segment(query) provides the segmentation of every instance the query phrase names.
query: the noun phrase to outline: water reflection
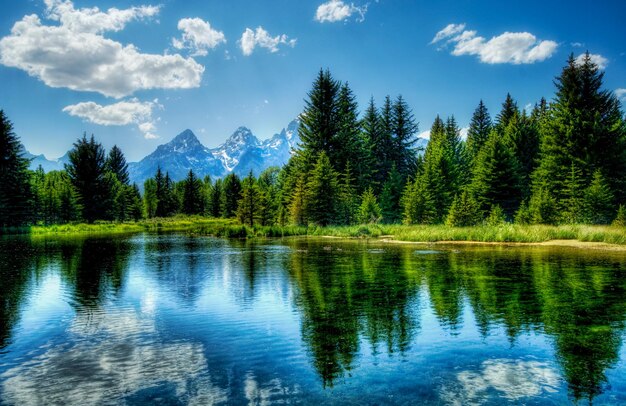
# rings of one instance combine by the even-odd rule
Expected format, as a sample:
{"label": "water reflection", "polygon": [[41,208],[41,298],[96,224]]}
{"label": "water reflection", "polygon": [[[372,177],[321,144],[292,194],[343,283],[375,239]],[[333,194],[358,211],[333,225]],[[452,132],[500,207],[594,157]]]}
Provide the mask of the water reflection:
{"label": "water reflection", "polygon": [[[626,371],[621,351],[626,317],[626,254],[553,249],[486,248],[429,250],[406,246],[374,246],[359,242],[299,240],[245,242],[172,235],[104,238],[49,240],[7,239],[0,241],[0,402],[11,404],[69,403],[74,404],[177,402],[188,404],[235,403],[267,404],[299,401],[321,403],[347,402],[410,403],[415,393],[420,393],[419,402],[469,404],[540,401],[613,399],[624,400],[624,378],[608,382],[608,371]],[[56,292],[46,285],[50,279],[59,278],[63,288]],[[53,309],[42,316],[36,316],[39,301]],[[375,387],[396,395],[393,400]]]}

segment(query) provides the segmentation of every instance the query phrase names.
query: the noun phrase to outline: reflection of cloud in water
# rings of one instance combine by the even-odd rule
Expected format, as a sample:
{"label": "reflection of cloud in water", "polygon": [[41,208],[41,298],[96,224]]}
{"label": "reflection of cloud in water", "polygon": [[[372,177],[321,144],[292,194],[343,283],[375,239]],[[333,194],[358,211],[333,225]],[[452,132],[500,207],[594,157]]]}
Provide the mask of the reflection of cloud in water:
{"label": "reflection of cloud in water", "polygon": [[67,343],[50,348],[32,360],[8,370],[0,376],[2,380],[2,401],[12,404],[28,405],[49,404],[108,404],[121,402],[123,398],[143,390],[169,385],[174,388],[176,397],[190,404],[211,404],[227,400],[227,391],[215,386],[208,375],[203,345],[189,342],[157,343],[151,335],[156,331],[153,319],[141,319],[132,309],[113,314],[99,312],[79,313],[69,329],[70,338]]}
{"label": "reflection of cloud in water", "polygon": [[456,375],[457,381],[449,387],[444,387],[442,391],[442,398],[446,403],[458,405],[471,404],[479,404],[485,402],[489,396],[488,391],[496,391],[498,396],[513,401],[519,401],[523,398],[537,396],[545,392],[553,393],[557,391],[561,381],[558,372],[547,363],[543,362],[506,359],[496,359],[483,361],[481,371],[462,371]]}
{"label": "reflection of cloud in water", "polygon": [[285,387],[280,379],[276,378],[263,385],[259,384],[252,373],[248,373],[245,379],[244,386],[245,398],[249,401],[248,405],[258,405],[262,406],[280,403],[292,403],[288,400],[295,397],[300,393],[300,387],[296,384],[293,388]]}

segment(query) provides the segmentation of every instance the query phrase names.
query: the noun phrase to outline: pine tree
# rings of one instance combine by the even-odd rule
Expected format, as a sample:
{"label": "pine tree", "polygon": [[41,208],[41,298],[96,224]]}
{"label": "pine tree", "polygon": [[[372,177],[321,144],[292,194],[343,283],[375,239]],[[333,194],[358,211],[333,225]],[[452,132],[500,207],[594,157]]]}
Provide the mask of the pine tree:
{"label": "pine tree", "polygon": [[485,221],[486,225],[491,226],[499,226],[505,224],[507,220],[504,212],[499,205],[493,205]]}
{"label": "pine tree", "polygon": [[530,195],[530,187],[531,175],[536,166],[539,150],[540,140],[538,128],[534,121],[528,118],[525,114],[512,116],[503,131],[503,137],[505,141],[509,145],[519,164],[520,175],[520,179],[522,187],[522,193],[525,198]]}
{"label": "pine tree", "polygon": [[210,189],[208,209],[209,215],[216,218],[221,216],[221,204],[223,197],[223,183],[221,179],[217,179]]}
{"label": "pine tree", "polygon": [[626,209],[624,205],[620,205],[617,211],[616,217],[612,223],[612,226],[619,227],[626,227]]}
{"label": "pine tree", "polygon": [[251,170],[249,174],[242,182],[242,188],[241,197],[238,203],[238,207],[236,212],[237,218],[242,224],[246,224],[252,227],[258,219],[261,211],[262,211],[261,202],[261,195],[256,181]]}
{"label": "pine tree", "polygon": [[235,173],[231,173],[225,177],[223,183],[223,189],[221,207],[222,217],[229,218],[235,217],[239,200],[241,197],[241,192],[242,188],[240,179]]}
{"label": "pine tree", "polygon": [[259,223],[264,226],[273,224],[278,221],[278,215],[281,199],[280,192],[279,179],[280,169],[277,167],[270,167],[263,171],[259,176],[257,182],[260,194],[259,199],[261,203],[261,207],[259,215]]}
{"label": "pine tree", "polygon": [[22,156],[21,145],[18,137],[14,134],[12,124],[6,116],[3,110],[0,110],[0,230],[4,227],[22,226],[30,222],[33,212],[31,204],[31,200],[33,197],[28,170],[29,161]]}
{"label": "pine tree", "polygon": [[492,129],[492,122],[488,111],[482,100],[480,100],[479,104],[473,114],[468,131],[467,142],[467,149],[469,158],[473,165],[473,163],[478,155],[479,151],[486,142]]}
{"label": "pine tree", "polygon": [[408,105],[400,94],[393,104],[391,116],[392,152],[391,158],[401,176],[405,179],[416,170],[415,166],[416,152],[414,146],[416,140],[415,135],[418,130],[418,126],[414,119],[412,112]]}
{"label": "pine tree", "polygon": [[153,178],[148,178],[144,183],[144,192],[143,201],[144,209],[147,218],[151,218],[156,217],[158,203],[157,194],[157,181]]}
{"label": "pine tree", "polygon": [[446,219],[446,225],[454,227],[463,227],[474,226],[480,223],[483,217],[478,203],[470,194],[464,191],[459,195],[455,196]]}
{"label": "pine tree", "polygon": [[115,174],[120,182],[125,185],[129,185],[129,181],[128,166],[125,158],[120,148],[114,145],[109,152],[106,163],[106,169],[111,172]]}
{"label": "pine tree", "polygon": [[204,212],[205,202],[203,191],[203,185],[190,168],[188,175],[183,184],[183,188],[182,209],[183,213],[191,215],[196,214],[201,214]]}
{"label": "pine tree", "polygon": [[306,210],[308,191],[307,193],[306,183],[302,175],[298,180],[294,189],[292,198],[290,202],[289,209],[289,216],[291,220],[295,225],[307,225],[308,222]]}
{"label": "pine tree", "polygon": [[570,55],[567,65],[555,82],[557,89],[555,101],[551,105],[541,127],[542,137],[539,164],[533,176],[533,192],[542,189],[549,190],[558,202],[564,199],[564,184],[568,176],[571,162],[580,162],[585,164],[580,166],[582,182],[589,185],[596,170],[600,170],[604,175],[617,201],[623,201],[626,195],[626,132],[619,102],[613,93],[602,89],[603,75],[587,53],[581,65]]}
{"label": "pine tree", "polygon": [[69,152],[69,159],[70,163],[64,166],[77,193],[79,203],[82,208],[82,218],[87,222],[92,223],[98,219],[103,219],[107,220],[112,219],[113,196],[111,194],[111,185],[109,179],[106,178],[105,155],[104,149],[100,143],[96,142],[93,136],[88,140],[85,133],[82,139],[78,139],[74,144],[74,148]]}
{"label": "pine tree", "polygon": [[585,186],[582,177],[582,171],[573,161],[571,164],[568,178],[564,181],[564,193],[560,211],[561,213],[561,221],[570,224],[578,224],[583,222],[585,213],[585,199],[584,192]]}
{"label": "pine tree", "polygon": [[130,210],[129,214],[131,219],[135,221],[139,221],[140,219],[144,217],[143,211],[143,207],[140,193],[139,188],[135,182],[129,188]]}
{"label": "pine tree", "polygon": [[381,217],[381,210],[378,204],[372,188],[370,187],[363,193],[362,198],[362,202],[359,209],[358,221],[362,224],[367,223],[374,223],[378,222]]}
{"label": "pine tree", "polygon": [[322,152],[328,154],[332,153],[336,143],[336,136],[339,129],[338,98],[340,87],[339,82],[333,79],[329,70],[321,70],[313,84],[312,90],[308,93],[299,128],[299,134],[301,142],[297,154],[301,156],[306,170],[312,167],[318,155]]}
{"label": "pine tree", "polygon": [[520,114],[517,104],[508,92],[506,98],[502,105],[502,109],[496,118],[496,125],[499,131],[503,131],[508,125],[511,119],[516,116]]}
{"label": "pine tree", "polygon": [[522,191],[519,164],[510,147],[500,136],[498,132],[492,131],[488,140],[481,150],[474,165],[473,178],[470,188],[478,203],[481,210],[487,212],[492,206],[499,205],[504,211],[507,217],[512,218],[522,200]]}
{"label": "pine tree", "polygon": [[369,184],[371,162],[369,156],[362,134],[358,117],[358,107],[355,96],[347,83],[343,83],[339,92],[337,104],[338,126],[333,148],[327,153],[334,168],[338,171],[345,171],[348,164],[350,164],[353,174],[357,190],[363,189],[368,182]]}
{"label": "pine tree", "polygon": [[374,103],[374,99],[372,97],[366,110],[361,124],[363,131],[365,141],[368,147],[368,151],[371,159],[371,175],[370,184],[376,192],[380,192],[388,174],[391,168],[391,155],[392,147],[390,134],[384,131],[380,115]]}
{"label": "pine tree", "polygon": [[306,208],[307,216],[312,223],[322,226],[326,226],[335,222],[339,200],[339,196],[337,175],[332,166],[328,157],[324,151],[319,156],[315,165],[310,174],[311,179],[308,186],[309,191]]}
{"label": "pine tree", "polygon": [[382,220],[386,223],[400,223],[402,220],[402,207],[401,202],[402,196],[405,186],[404,180],[394,164],[388,178],[384,184],[381,196],[380,205],[382,213]]}
{"label": "pine tree", "polygon": [[347,225],[355,223],[357,219],[358,203],[357,193],[355,187],[350,163],[348,162],[345,172],[341,176],[339,191],[339,201],[337,217],[337,223]]}
{"label": "pine tree", "polygon": [[407,184],[401,201],[403,208],[403,222],[406,224],[432,224],[436,222],[438,218],[437,211],[435,207],[435,202],[422,177],[417,177],[414,181]]}
{"label": "pine tree", "polygon": [[614,197],[610,187],[606,181],[600,170],[596,170],[593,175],[592,181],[584,193],[584,207],[585,205],[584,218],[585,222],[593,224],[610,224],[613,219],[614,211],[613,201]]}

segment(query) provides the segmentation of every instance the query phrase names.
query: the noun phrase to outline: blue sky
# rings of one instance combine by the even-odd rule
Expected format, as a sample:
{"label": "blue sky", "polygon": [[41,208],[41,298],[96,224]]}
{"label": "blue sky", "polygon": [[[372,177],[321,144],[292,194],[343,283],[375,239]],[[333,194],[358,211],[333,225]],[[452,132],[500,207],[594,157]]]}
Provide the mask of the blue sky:
{"label": "blue sky", "polygon": [[379,104],[386,95],[402,94],[412,107],[421,131],[427,131],[436,115],[455,115],[460,125],[465,127],[481,98],[494,116],[508,91],[522,107],[554,94],[553,78],[558,75],[570,52],[577,56],[588,49],[605,68],[605,86],[626,95],[626,4],[622,1],[527,1],[523,3],[471,1],[445,2],[399,0],[360,1],[290,0],[223,1],[147,0],[28,0],[8,3],[0,16],[0,109],[4,109],[28,150],[54,158],[61,156],[84,131],[94,135],[108,148],[117,143],[131,161],[141,158],[188,127],[209,147],[218,145],[240,125],[248,126],[259,138],[271,137],[301,112],[306,93],[320,68],[329,68],[336,78],[351,83],[362,109],[372,95]]}

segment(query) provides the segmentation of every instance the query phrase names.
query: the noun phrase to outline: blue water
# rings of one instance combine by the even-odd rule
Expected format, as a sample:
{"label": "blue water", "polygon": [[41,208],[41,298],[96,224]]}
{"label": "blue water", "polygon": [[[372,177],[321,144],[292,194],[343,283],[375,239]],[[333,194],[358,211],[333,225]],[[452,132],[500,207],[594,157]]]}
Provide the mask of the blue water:
{"label": "blue water", "polygon": [[491,247],[451,248],[319,239],[281,239],[251,242],[169,234],[148,234],[102,238],[60,239],[17,237],[0,239],[0,403],[10,405],[71,404],[368,404],[561,404],[565,403],[626,404],[626,356],[623,347],[626,312],[626,253],[539,247],[521,248]]}

